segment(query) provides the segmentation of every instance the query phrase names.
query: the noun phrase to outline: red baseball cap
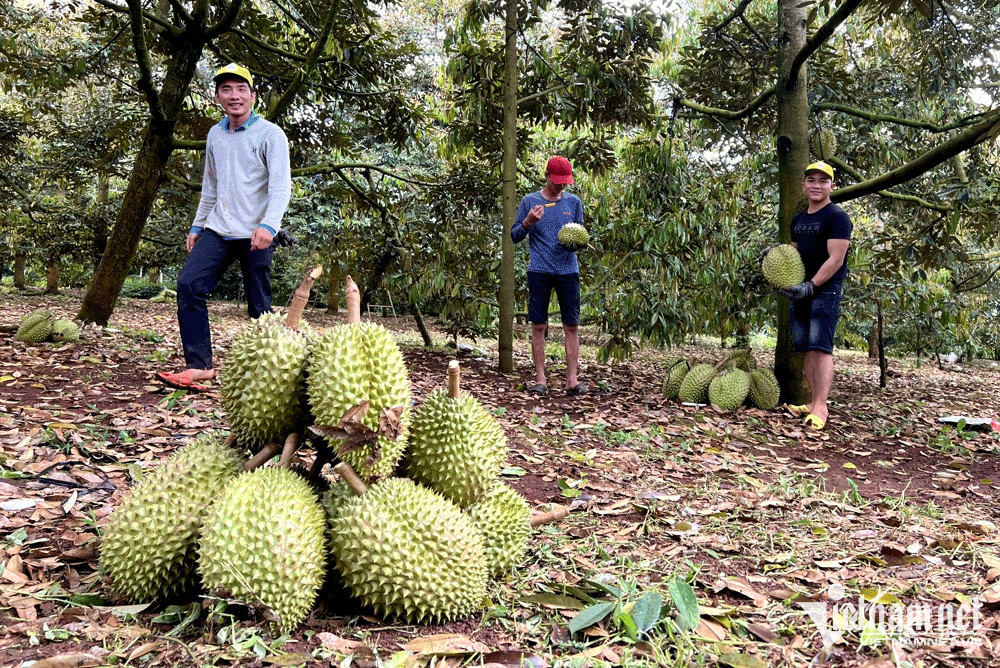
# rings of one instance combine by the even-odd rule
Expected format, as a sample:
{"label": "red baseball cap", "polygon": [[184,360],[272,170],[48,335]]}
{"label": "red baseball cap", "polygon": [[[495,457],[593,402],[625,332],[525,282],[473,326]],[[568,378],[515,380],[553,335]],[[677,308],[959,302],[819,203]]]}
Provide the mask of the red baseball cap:
{"label": "red baseball cap", "polygon": [[567,158],[560,156],[554,156],[549,159],[546,169],[546,173],[551,179],[554,184],[567,184],[572,185],[574,182],[572,174],[572,167],[570,162]]}

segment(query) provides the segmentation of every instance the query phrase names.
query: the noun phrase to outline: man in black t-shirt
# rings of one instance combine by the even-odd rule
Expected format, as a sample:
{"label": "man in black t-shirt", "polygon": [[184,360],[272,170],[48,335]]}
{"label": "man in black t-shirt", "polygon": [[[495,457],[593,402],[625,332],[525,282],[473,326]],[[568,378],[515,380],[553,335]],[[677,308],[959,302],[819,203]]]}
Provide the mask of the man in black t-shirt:
{"label": "man in black t-shirt", "polygon": [[827,403],[834,374],[833,353],[833,339],[839,315],[843,281],[847,272],[847,257],[853,225],[847,214],[829,199],[834,188],[834,169],[825,162],[814,162],[806,168],[802,187],[808,202],[808,208],[794,217],[791,226],[791,242],[800,252],[808,280],[781,293],[790,299],[792,343],[796,351],[805,352],[804,372],[811,391],[811,403],[789,407],[794,413],[805,415],[804,424],[816,430],[824,429],[829,413]]}

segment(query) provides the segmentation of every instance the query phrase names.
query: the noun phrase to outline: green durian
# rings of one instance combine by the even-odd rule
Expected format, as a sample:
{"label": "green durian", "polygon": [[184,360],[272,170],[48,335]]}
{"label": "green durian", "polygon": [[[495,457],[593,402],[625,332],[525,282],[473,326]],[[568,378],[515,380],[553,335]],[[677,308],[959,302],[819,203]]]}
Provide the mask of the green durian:
{"label": "green durian", "polygon": [[772,410],[778,405],[780,398],[780,386],[772,370],[768,368],[758,368],[750,373],[750,385],[748,395],[749,402],[755,407],[766,410]]}
{"label": "green durian", "polygon": [[316,425],[337,427],[348,411],[365,401],[369,403],[367,411],[357,417],[367,428],[377,431],[384,411],[395,409],[399,422],[395,439],[380,433],[375,441],[350,450],[342,450],[337,453],[364,481],[369,482],[386,477],[394,471],[406,448],[411,405],[409,376],[401,352],[389,332],[378,324],[363,322],[336,326],[325,331],[317,340],[313,348],[306,389]]}
{"label": "green durian", "polygon": [[813,133],[810,139],[810,150],[814,156],[822,160],[826,160],[835,155],[838,147],[838,142],[835,134],[831,129],[825,128],[823,130]]}
{"label": "green durian", "polygon": [[256,452],[269,443],[282,443],[288,434],[299,429],[306,415],[304,402],[305,374],[308,360],[311,329],[304,322],[300,332],[285,327],[284,317],[276,313],[265,313],[242,329],[234,340],[221,371],[221,402],[238,443]]}
{"label": "green durian", "polygon": [[475,503],[492,488],[508,455],[508,445],[504,431],[495,418],[468,392],[459,392],[457,397],[451,397],[445,389],[434,391],[414,412],[410,433],[407,472],[412,479],[436,491],[463,508]]}
{"label": "green durian", "polygon": [[569,250],[573,251],[577,251],[587,246],[589,242],[589,234],[585,227],[577,223],[567,223],[562,226],[557,234],[557,238],[560,244]]}
{"label": "green durian", "polygon": [[192,589],[196,581],[196,541],[202,521],[226,484],[242,470],[243,459],[235,449],[224,445],[221,436],[206,433],[190,444],[180,448],[155,469],[140,479],[111,514],[101,540],[100,553],[100,568],[111,577],[115,589],[133,601],[147,601]]}
{"label": "green durian", "polygon": [[277,617],[279,630],[284,633],[293,630],[309,613],[323,581],[326,561],[326,516],[318,498],[307,482],[294,472],[284,468],[264,467],[240,475],[227,486],[205,519],[199,543],[198,567],[207,590],[221,592],[250,604],[265,606]]}
{"label": "green durian", "polygon": [[770,249],[764,258],[761,266],[764,277],[774,288],[787,289],[799,284],[805,280],[805,269],[800,255],[797,249],[789,244],[781,244]]}
{"label": "green durian", "polygon": [[716,367],[710,364],[698,364],[693,366],[683,378],[678,389],[678,397],[682,402],[703,404],[708,402],[708,388],[716,373]]}
{"label": "green durian", "polygon": [[663,396],[668,399],[676,399],[684,376],[689,372],[690,364],[682,358],[674,358],[667,361],[667,372],[663,382],[662,389]]}
{"label": "green durian", "polygon": [[53,341],[60,342],[76,342],[80,340],[79,332],[79,328],[77,324],[71,320],[65,319],[55,319],[52,324],[52,330],[50,335]]}
{"label": "green durian", "polygon": [[725,369],[738,368],[748,372],[756,368],[756,361],[750,349],[738,350],[733,352],[728,356],[724,365]]}
{"label": "green durian", "polygon": [[352,593],[381,616],[411,623],[443,622],[467,616],[483,606],[486,594],[487,570],[482,537],[473,520],[441,495],[406,478],[389,478],[375,484],[362,496],[353,498],[331,521],[331,548],[337,570]]}
{"label": "green durian", "polygon": [[497,481],[491,489],[481,500],[464,510],[473,520],[483,536],[486,563],[492,575],[496,575],[507,571],[521,563],[526,550],[531,528],[531,510],[522,496],[503,482]]}
{"label": "green durian", "polygon": [[15,335],[15,339],[23,342],[36,343],[44,341],[50,336],[55,319],[55,315],[49,310],[45,308],[40,308],[31,312],[23,318]]}
{"label": "green durian", "polygon": [[718,374],[712,379],[708,389],[708,396],[711,404],[723,410],[732,411],[742,405],[749,391],[750,377],[747,372],[739,368],[733,368]]}

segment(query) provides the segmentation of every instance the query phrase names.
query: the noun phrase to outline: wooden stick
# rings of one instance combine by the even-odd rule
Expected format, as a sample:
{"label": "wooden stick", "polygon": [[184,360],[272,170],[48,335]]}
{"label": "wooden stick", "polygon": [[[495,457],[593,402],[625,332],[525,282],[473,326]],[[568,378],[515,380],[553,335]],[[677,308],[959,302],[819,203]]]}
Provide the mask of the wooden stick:
{"label": "wooden stick", "polygon": [[308,273],[294,293],[286,318],[286,327],[298,331],[303,313],[307,304],[312,286],[315,281],[322,273],[322,266],[317,265]]}
{"label": "wooden stick", "polygon": [[360,479],[350,465],[345,462],[341,462],[333,467],[335,472],[339,474],[353,491],[356,496],[362,496],[367,492],[368,488],[364,481]]}
{"label": "wooden stick", "polygon": [[460,363],[456,360],[450,360],[448,368],[448,396],[453,399],[460,397]]}
{"label": "wooden stick", "polygon": [[244,471],[252,471],[262,466],[281,451],[282,446],[276,443],[269,443],[265,447],[244,464]]}
{"label": "wooden stick", "polygon": [[291,461],[298,447],[299,434],[294,432],[287,436],[284,445],[278,467],[287,468],[291,465]]}
{"label": "wooden stick", "polygon": [[532,529],[543,524],[554,522],[565,518],[570,513],[569,508],[561,505],[554,505],[550,511],[533,515],[530,522]]}
{"label": "wooden stick", "polygon": [[361,296],[358,287],[349,275],[346,279],[346,297],[347,313],[346,322],[349,324],[361,323],[361,313],[360,309],[361,301]]}

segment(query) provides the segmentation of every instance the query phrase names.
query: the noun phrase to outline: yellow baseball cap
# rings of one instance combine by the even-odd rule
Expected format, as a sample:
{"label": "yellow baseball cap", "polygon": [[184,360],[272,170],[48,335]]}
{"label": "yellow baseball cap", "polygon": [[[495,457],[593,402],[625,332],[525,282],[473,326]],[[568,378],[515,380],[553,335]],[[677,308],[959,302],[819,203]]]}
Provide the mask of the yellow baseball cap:
{"label": "yellow baseball cap", "polygon": [[252,76],[247,68],[236,63],[231,63],[218,69],[213,79],[217,84],[222,80],[235,77],[245,80],[249,85],[251,89],[254,87]]}
{"label": "yellow baseball cap", "polygon": [[835,179],[833,167],[822,161],[818,161],[810,164],[806,167],[804,174],[807,175],[811,172],[818,171],[828,175],[831,179]]}

